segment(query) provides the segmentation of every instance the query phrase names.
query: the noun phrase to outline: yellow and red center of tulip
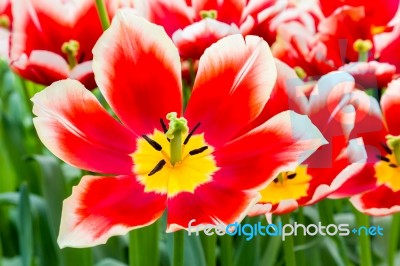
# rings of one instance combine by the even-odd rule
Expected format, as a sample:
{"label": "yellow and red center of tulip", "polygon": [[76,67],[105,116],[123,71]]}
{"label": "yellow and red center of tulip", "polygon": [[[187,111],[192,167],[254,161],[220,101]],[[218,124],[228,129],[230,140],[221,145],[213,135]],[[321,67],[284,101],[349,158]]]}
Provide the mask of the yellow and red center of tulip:
{"label": "yellow and red center of tulip", "polygon": [[[134,166],[133,170],[139,182],[145,186],[145,192],[154,192],[162,194],[167,194],[168,197],[173,197],[182,192],[188,192],[193,193],[197,187],[211,181],[214,173],[219,169],[212,154],[214,150],[211,146],[207,144],[204,138],[204,134],[193,134],[188,137],[189,133],[182,134],[182,139],[189,140],[181,145],[181,159],[173,164],[171,161],[171,152],[170,141],[166,136],[166,134],[158,130],[154,130],[153,134],[150,134],[137,140],[137,149],[132,155]],[[149,143],[156,143],[156,148]]]}
{"label": "yellow and red center of tulip", "polygon": [[296,200],[302,197],[307,196],[307,191],[310,185],[311,176],[307,172],[307,166],[300,165],[293,171],[280,173],[270,184],[266,187],[260,191],[262,197],[260,201],[262,203],[266,203],[277,204],[284,200]]}
{"label": "yellow and red center of tulip", "polygon": [[397,162],[395,154],[392,151],[385,156],[378,156],[380,160],[374,166],[375,172],[375,176],[377,179],[377,185],[385,185],[390,188],[395,192],[400,191],[400,170],[399,163]]}

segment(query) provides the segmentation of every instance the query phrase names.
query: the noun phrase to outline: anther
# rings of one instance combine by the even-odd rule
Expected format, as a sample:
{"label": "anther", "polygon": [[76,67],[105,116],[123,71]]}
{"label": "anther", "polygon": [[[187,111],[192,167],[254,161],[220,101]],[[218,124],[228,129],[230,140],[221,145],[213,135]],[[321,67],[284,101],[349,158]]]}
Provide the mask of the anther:
{"label": "anther", "polygon": [[397,165],[395,164],[391,164],[393,163],[389,164],[389,166],[393,168],[397,168]]}
{"label": "anther", "polygon": [[151,139],[147,136],[146,135],[142,135],[142,136],[155,150],[160,151],[162,150],[162,146],[157,142]]}
{"label": "anther", "polygon": [[287,179],[292,179],[296,177],[297,173],[292,173],[294,174],[287,175]]}
{"label": "anther", "polygon": [[196,149],[190,151],[189,154],[193,156],[194,155],[199,154],[203,152],[208,149],[208,146],[203,146],[203,147]]}
{"label": "anther", "polygon": [[389,162],[391,161],[387,158],[383,156],[379,155],[375,156],[380,160],[382,161]]}
{"label": "anther", "polygon": [[183,143],[185,145],[187,144],[194,133],[200,125],[200,122],[195,125],[195,126],[190,132],[185,139]]}
{"label": "anther", "polygon": [[278,183],[279,182],[278,178],[276,178],[272,181],[275,183]]}
{"label": "anther", "polygon": [[167,127],[163,119],[161,118],[160,117],[160,122],[163,129],[164,134],[168,131]]}
{"label": "anther", "polygon": [[392,154],[392,150],[388,147],[386,143],[380,142],[382,143],[380,143],[382,147],[388,154]]}
{"label": "anther", "polygon": [[162,169],[166,163],[166,161],[164,160],[160,160],[162,161],[159,161],[155,167],[153,169],[148,175],[148,176],[152,176],[153,175],[161,170],[162,170]]}

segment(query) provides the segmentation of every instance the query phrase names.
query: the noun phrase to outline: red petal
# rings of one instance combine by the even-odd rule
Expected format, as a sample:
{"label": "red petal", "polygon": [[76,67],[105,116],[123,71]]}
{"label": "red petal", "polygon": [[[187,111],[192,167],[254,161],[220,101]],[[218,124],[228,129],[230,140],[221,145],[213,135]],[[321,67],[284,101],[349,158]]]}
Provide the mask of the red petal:
{"label": "red petal", "polygon": [[218,173],[214,178],[215,182],[220,182],[229,187],[234,187],[238,189],[261,189],[266,185],[282,171],[286,171],[293,170],[311,154],[322,145],[326,143],[322,135],[306,116],[299,115],[291,111],[286,111],[275,116],[262,125],[215,151],[214,154],[217,162],[217,166],[221,168]]}
{"label": "red petal", "polygon": [[212,19],[207,18],[200,21],[192,24],[182,29],[177,30],[173,35],[172,38],[179,50],[180,54],[183,58],[194,59],[199,59],[206,49],[212,44],[216,42],[220,39],[226,36],[234,34],[240,33],[239,29],[235,25],[231,25]]}
{"label": "red petal", "polygon": [[361,212],[374,216],[378,216],[389,215],[400,211],[400,191],[396,192],[393,191],[385,185],[382,185],[377,188],[363,194],[360,194],[351,198],[352,204]]}
{"label": "red petal", "polygon": [[228,141],[250,122],[257,117],[268,100],[276,79],[276,68],[267,43],[257,36],[247,36],[245,41],[241,35],[232,35],[222,39],[207,49],[203,56],[201,57],[192,95],[189,101],[185,115],[189,122],[191,127],[200,122],[202,126],[200,130],[206,133],[205,137],[208,143],[216,147],[221,145]]}
{"label": "red petal", "polygon": [[320,0],[321,8],[326,17],[334,12],[338,8],[344,5],[353,6],[362,6],[365,10],[367,17],[372,20],[373,24],[379,26],[385,26],[392,19],[396,12],[399,2],[396,0],[384,0],[379,2],[379,7],[373,2],[364,1],[356,0],[345,0],[347,1],[339,0]]}
{"label": "red petal", "polygon": [[130,230],[151,224],[161,216],[166,206],[166,197],[155,193],[148,193],[144,192],[144,187],[137,182],[134,176],[103,177],[93,176],[84,176],[78,186],[74,187],[71,196],[64,201],[58,243],[61,248],[68,247],[85,247],[94,246],[105,243],[111,236],[127,234]]}
{"label": "red petal", "polygon": [[55,81],[67,78],[69,73],[69,68],[67,63],[64,58],[57,54],[52,52],[41,50],[38,50],[31,52],[29,57],[25,54],[23,54],[19,57],[10,62],[12,69],[17,73],[23,77],[34,82],[45,85],[49,85]]}
{"label": "red petal", "polygon": [[138,2],[135,7],[141,15],[142,15],[150,21],[158,25],[163,26],[168,35],[171,36],[176,30],[184,28],[189,25],[193,22],[194,14],[193,9],[186,4],[185,0],[176,0],[172,1],[168,0],[154,0],[150,1],[146,0],[142,0]]}
{"label": "red petal", "polygon": [[262,124],[270,118],[284,111],[291,110],[304,115],[307,111],[308,101],[302,90],[304,86],[307,86],[297,75],[294,70],[280,60],[276,59],[275,60],[277,71],[277,81],[271,93],[271,97],[266,104],[259,116],[244,130],[241,132],[246,132]]}
{"label": "red petal", "polygon": [[241,22],[241,16],[244,8],[246,4],[246,0],[227,0],[223,1],[213,0],[192,0],[192,4],[194,8],[196,17],[201,20],[200,13],[202,11],[217,10],[217,18],[218,20],[229,24],[233,23],[237,25]]}
{"label": "red petal", "polygon": [[384,93],[381,99],[381,105],[382,109],[390,134],[395,135],[400,135],[400,125],[399,121],[400,107],[400,79],[391,82],[388,87],[387,91]]}
{"label": "red petal", "polygon": [[191,225],[208,224],[214,225],[223,224],[227,224],[235,222],[240,222],[248,212],[251,206],[255,204],[260,198],[259,194],[241,191],[236,189],[223,186],[214,182],[210,182],[197,188],[193,194],[187,192],[181,193],[172,198],[168,199],[168,225],[167,232],[173,232],[181,229],[188,228],[189,222],[193,219],[195,219]]}
{"label": "red petal", "polygon": [[92,68],[92,61],[86,61],[86,62],[76,65],[69,74],[69,78],[77,80],[81,82],[85,87],[89,89],[93,89],[97,87],[97,86],[94,79],[94,74]]}
{"label": "red petal", "polygon": [[[356,110],[356,118],[355,122],[354,127],[351,133],[351,138],[363,137],[364,142],[366,146],[367,152],[371,149],[378,152],[380,150],[382,155],[386,154],[384,149],[382,148],[382,144],[386,143],[386,139],[387,131],[384,125],[383,119],[379,104],[374,98],[361,91],[356,91],[352,93],[352,104]],[[379,153],[375,153],[374,157]]]}
{"label": "red petal", "polygon": [[155,128],[161,129],[159,119],[164,117],[170,112],[181,113],[181,68],[179,56],[177,49],[161,27],[154,25],[142,18],[135,16],[133,10],[122,10],[117,13],[110,27],[100,38],[93,50],[94,57],[93,66],[97,83],[104,96],[122,122],[139,135],[153,132]]}
{"label": "red petal", "polygon": [[135,151],[136,140],[134,135],[115,120],[106,111],[99,103],[95,97],[78,82],[73,80],[63,80],[55,83],[41,92],[36,94],[32,100],[34,104],[33,113],[38,116],[34,120],[34,124],[41,140],[55,155],[72,165],[77,167],[96,172],[107,173],[130,174],[132,171],[132,159],[129,154]]}

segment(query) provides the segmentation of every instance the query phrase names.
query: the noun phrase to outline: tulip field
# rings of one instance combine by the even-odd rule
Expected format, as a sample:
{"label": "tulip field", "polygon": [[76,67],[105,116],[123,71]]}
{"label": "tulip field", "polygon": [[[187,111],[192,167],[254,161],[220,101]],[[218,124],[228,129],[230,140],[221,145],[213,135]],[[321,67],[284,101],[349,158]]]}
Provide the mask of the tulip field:
{"label": "tulip field", "polygon": [[0,266],[283,266],[400,266],[400,0],[367,1],[355,0],[0,0]]}

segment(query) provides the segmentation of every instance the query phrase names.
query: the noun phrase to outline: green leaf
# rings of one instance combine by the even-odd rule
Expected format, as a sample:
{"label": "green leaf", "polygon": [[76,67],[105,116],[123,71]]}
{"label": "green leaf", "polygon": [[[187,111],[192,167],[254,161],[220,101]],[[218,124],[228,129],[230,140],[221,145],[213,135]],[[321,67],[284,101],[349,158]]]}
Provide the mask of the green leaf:
{"label": "green leaf", "polygon": [[21,186],[18,208],[18,216],[19,242],[20,249],[22,261],[22,266],[30,266],[32,262],[33,250],[33,244],[32,221],[31,210],[30,206],[29,193],[26,183]]}

